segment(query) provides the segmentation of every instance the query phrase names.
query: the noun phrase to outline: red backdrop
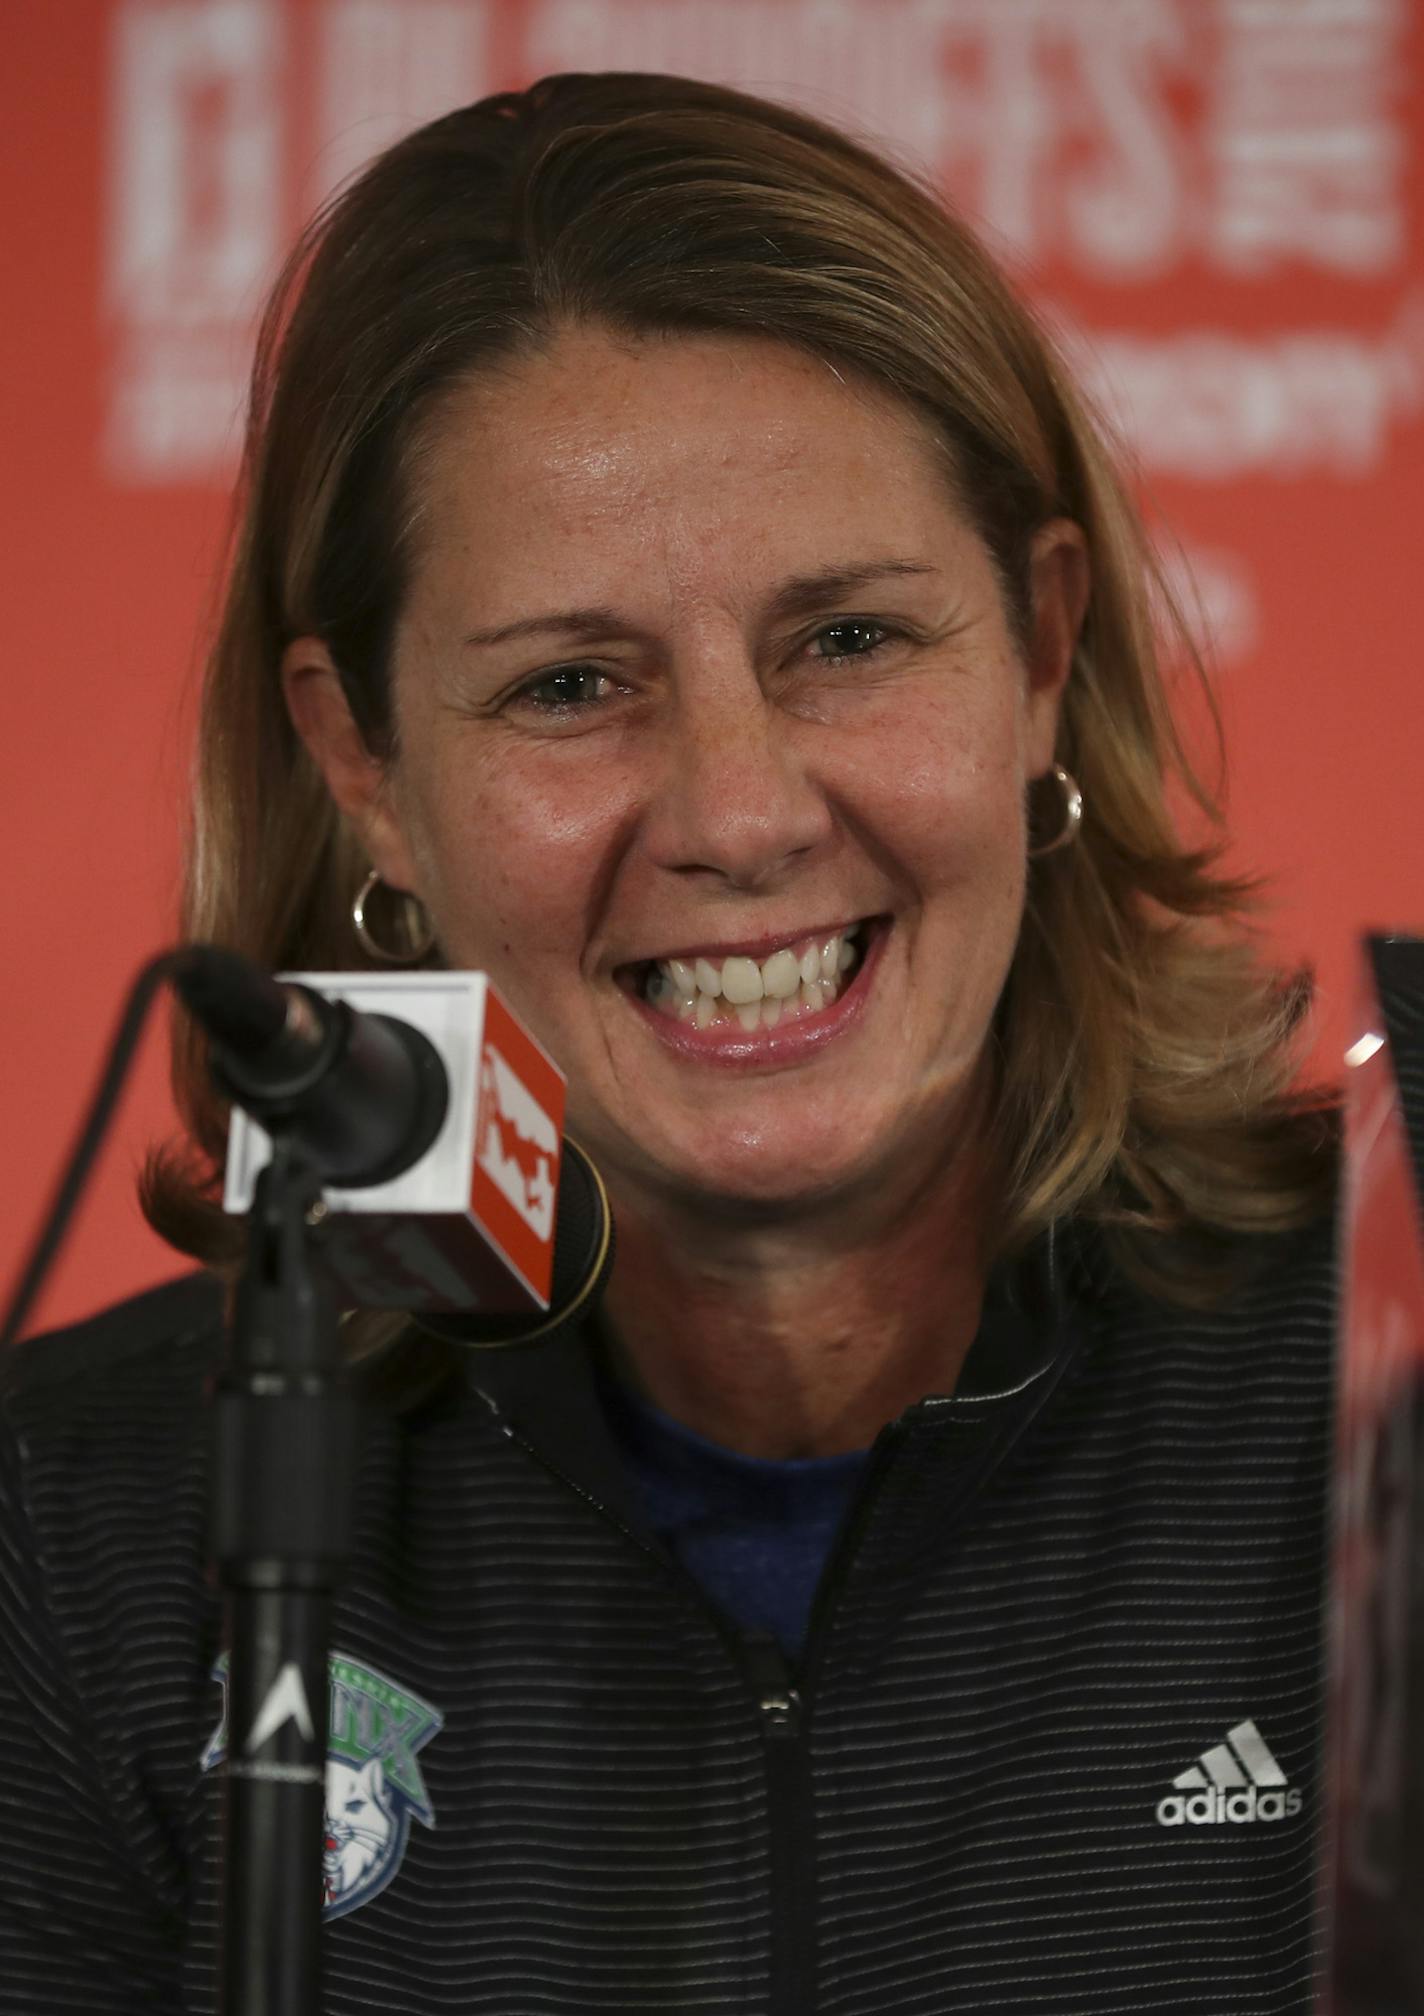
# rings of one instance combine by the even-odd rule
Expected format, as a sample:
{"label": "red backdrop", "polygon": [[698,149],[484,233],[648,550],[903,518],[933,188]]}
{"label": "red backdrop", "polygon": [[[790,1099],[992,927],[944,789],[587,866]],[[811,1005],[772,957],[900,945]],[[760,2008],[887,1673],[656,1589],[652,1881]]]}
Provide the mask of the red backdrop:
{"label": "red backdrop", "polygon": [[[12,1277],[80,1111],[130,973],[173,930],[182,801],[197,672],[212,613],[252,319],[274,265],[302,216],[376,147],[451,105],[556,69],[630,67],[700,74],[792,100],[872,137],[936,179],[979,220],[1065,335],[1094,391],[1122,429],[1214,649],[1228,726],[1234,864],[1273,877],[1272,939],[1283,958],[1317,967],[1316,1063],[1333,1075],[1347,1030],[1353,936],[1362,925],[1424,922],[1423,703],[1415,643],[1424,365],[1424,31],[1408,0],[63,0],[8,0],[3,95],[6,445],[3,789],[0,793],[0,1059],[0,1283]],[[131,1182],[146,1143],[171,1126],[157,1031],[40,1319],[59,1322],[176,1270],[137,1217]]]}

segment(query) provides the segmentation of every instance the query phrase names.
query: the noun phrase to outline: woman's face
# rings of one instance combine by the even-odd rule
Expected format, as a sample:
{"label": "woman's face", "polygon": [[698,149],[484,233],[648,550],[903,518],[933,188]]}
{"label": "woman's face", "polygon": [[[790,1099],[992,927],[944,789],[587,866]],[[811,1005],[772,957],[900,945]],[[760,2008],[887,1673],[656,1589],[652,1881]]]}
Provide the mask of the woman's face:
{"label": "woman's face", "polygon": [[[1035,546],[1036,633],[1027,655],[1015,646],[986,549],[955,505],[929,439],[910,411],[797,352],[763,340],[704,336],[633,338],[586,327],[446,404],[419,463],[414,575],[393,658],[398,754],[379,784],[324,764],[386,879],[424,898],[450,966],[484,968],[569,1076],[569,1125],[621,1194],[779,1215],[858,1196],[883,1201],[923,1182],[963,1144],[995,1005],[1012,957],[1025,894],[1025,785],[1051,764],[1058,704],[1082,597],[1078,535],[1059,522]],[[300,669],[288,681],[308,736],[319,707],[302,709]]]}

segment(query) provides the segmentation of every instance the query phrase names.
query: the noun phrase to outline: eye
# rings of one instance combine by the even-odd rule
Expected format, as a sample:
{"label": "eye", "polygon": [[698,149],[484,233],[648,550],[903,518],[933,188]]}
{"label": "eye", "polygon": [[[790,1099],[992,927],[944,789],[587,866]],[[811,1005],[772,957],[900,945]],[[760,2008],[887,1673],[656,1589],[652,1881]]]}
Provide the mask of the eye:
{"label": "eye", "polygon": [[568,713],[595,705],[605,698],[612,682],[607,674],[587,665],[572,665],[554,668],[526,684],[513,696],[516,702],[529,705],[538,711],[550,713]]}
{"label": "eye", "polygon": [[846,662],[852,658],[867,656],[885,643],[891,634],[885,626],[870,619],[843,618],[816,633],[811,643],[817,647],[813,654],[823,662],[834,665]]}

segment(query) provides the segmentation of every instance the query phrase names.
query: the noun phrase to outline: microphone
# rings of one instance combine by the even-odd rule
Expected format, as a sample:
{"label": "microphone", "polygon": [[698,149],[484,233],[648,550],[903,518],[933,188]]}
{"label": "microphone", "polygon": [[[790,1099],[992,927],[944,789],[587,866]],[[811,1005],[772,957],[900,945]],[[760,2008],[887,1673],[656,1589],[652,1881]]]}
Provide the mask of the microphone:
{"label": "microphone", "polygon": [[414,1165],[433,1143],[449,1111],[449,1080],[438,1051],[419,1029],[388,1014],[357,1013],[345,1000],[327,998],[312,986],[279,981],[236,953],[214,946],[191,946],[176,957],[173,974],[174,989],[211,1039],[210,1066],[220,1090],[254,1118],[280,1125],[324,1175],[351,1189],[388,1183]]}
{"label": "microphone", "polygon": [[211,1039],[214,1080],[231,1102],[224,1209],[245,1213],[278,1129],[294,1141],[322,1177],[322,1198],[309,1217],[312,1258],[346,1306],[402,1308],[456,1341],[481,1345],[532,1341],[592,1302],[612,1265],[612,1234],[606,1194],[595,1166],[562,1133],[566,1081],[539,1044],[520,1026],[484,973],[463,972],[267,974],[240,955],[215,947],[192,945],[176,956],[174,982],[180,997]]}

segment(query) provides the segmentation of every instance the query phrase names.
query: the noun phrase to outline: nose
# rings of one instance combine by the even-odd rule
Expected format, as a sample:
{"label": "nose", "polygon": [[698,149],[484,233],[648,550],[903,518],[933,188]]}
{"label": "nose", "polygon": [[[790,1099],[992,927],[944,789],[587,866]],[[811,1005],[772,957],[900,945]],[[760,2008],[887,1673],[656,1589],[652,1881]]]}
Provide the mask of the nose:
{"label": "nose", "polygon": [[644,843],[659,866],[686,875],[703,874],[747,890],[774,886],[792,865],[824,843],[834,827],[830,805],[807,763],[808,724],[787,716],[763,691],[751,665],[705,667],[682,683],[667,723],[659,786],[645,817]]}

